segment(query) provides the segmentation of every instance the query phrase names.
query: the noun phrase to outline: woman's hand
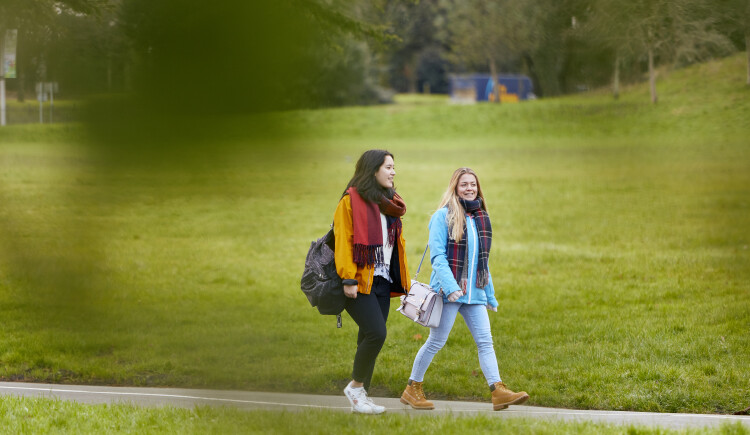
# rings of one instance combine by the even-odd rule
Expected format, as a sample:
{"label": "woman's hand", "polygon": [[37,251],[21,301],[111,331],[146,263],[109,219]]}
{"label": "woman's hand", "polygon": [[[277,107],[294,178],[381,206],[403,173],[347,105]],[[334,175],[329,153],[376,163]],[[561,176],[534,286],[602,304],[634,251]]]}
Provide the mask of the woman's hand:
{"label": "woman's hand", "polygon": [[486,306],[488,311],[498,312],[497,311],[497,307],[494,307],[488,303]]}
{"label": "woman's hand", "polygon": [[343,285],[345,296],[349,298],[356,299],[358,291],[358,286],[356,285]]}
{"label": "woman's hand", "polygon": [[460,298],[463,294],[463,292],[459,290],[453,292],[448,295],[448,301],[450,302],[454,302]]}

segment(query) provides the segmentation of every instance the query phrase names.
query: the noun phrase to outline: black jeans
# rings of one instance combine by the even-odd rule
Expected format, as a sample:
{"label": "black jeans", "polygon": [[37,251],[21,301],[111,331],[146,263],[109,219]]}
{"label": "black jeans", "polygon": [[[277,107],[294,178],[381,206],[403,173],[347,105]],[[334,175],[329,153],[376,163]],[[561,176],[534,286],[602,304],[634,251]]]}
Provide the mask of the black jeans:
{"label": "black jeans", "polygon": [[366,295],[358,293],[356,299],[348,299],[345,308],[348,313],[359,327],[357,342],[358,347],[354,359],[352,379],[363,383],[366,390],[369,390],[376,360],[386,338],[387,333],[386,325],[390,304],[390,293],[391,283],[379,276],[375,276],[373,282],[371,293]]}

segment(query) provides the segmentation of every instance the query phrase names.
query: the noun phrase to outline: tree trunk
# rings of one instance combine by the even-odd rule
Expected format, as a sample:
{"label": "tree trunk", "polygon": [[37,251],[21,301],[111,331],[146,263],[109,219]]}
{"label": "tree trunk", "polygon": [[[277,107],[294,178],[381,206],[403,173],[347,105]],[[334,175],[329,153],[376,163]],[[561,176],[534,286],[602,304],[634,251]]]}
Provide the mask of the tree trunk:
{"label": "tree trunk", "polygon": [[656,91],[655,77],[656,73],[654,67],[654,60],[653,47],[649,46],[648,51],[648,57],[649,79],[649,85],[651,98],[651,102],[656,105],[658,98]]}
{"label": "tree trunk", "polygon": [[127,56],[127,61],[124,62],[123,69],[122,90],[129,92],[133,89],[132,82],[132,76],[131,69],[137,60],[135,55],[130,51]]}
{"label": "tree trunk", "polygon": [[488,58],[489,63],[491,79],[493,82],[492,94],[494,95],[494,103],[500,104],[501,102],[499,88],[499,78],[497,72],[496,63],[493,57]]}
{"label": "tree trunk", "polygon": [[112,58],[110,54],[107,59],[107,77],[106,75],[107,83],[107,88],[108,92],[112,93]]}
{"label": "tree trunk", "polygon": [[616,101],[619,97],[620,77],[620,57],[618,53],[615,58],[614,70],[613,85],[613,96]]}
{"label": "tree trunk", "polygon": [[524,52],[522,57],[526,66],[527,73],[531,79],[533,92],[536,95],[540,97],[544,96],[544,95],[539,78],[536,72],[535,66],[532,58],[528,53]]}
{"label": "tree trunk", "polygon": [[408,73],[407,76],[409,89],[409,93],[414,94],[418,92],[417,84],[418,80],[417,75],[417,56],[418,55],[414,54],[408,63],[407,68]]}
{"label": "tree trunk", "polygon": [[19,68],[18,72],[17,95],[17,101],[21,103],[25,102],[25,86],[26,88],[25,79],[25,74],[23,69]]}

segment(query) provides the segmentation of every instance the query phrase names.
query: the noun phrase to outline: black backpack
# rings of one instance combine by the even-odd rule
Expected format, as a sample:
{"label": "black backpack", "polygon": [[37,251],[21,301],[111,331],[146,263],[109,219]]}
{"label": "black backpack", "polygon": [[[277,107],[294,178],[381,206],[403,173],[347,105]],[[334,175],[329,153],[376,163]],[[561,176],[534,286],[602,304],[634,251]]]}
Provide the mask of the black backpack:
{"label": "black backpack", "polygon": [[301,280],[301,288],[311,305],[317,308],[321,315],[337,315],[338,327],[341,323],[340,313],[344,310],[346,299],[341,278],[337,274],[334,257],[335,243],[333,229],[316,241],[312,242],[305,261],[305,265]]}

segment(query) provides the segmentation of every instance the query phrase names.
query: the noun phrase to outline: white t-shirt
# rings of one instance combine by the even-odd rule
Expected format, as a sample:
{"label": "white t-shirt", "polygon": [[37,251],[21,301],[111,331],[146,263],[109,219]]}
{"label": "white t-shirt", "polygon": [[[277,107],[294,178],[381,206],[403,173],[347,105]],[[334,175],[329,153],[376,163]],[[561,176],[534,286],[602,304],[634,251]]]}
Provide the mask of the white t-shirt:
{"label": "white t-shirt", "polygon": [[390,282],[392,282],[389,271],[389,267],[393,251],[393,245],[389,245],[388,229],[386,216],[381,211],[380,216],[383,240],[382,244],[383,250],[384,265],[376,265],[374,275],[383,277]]}

